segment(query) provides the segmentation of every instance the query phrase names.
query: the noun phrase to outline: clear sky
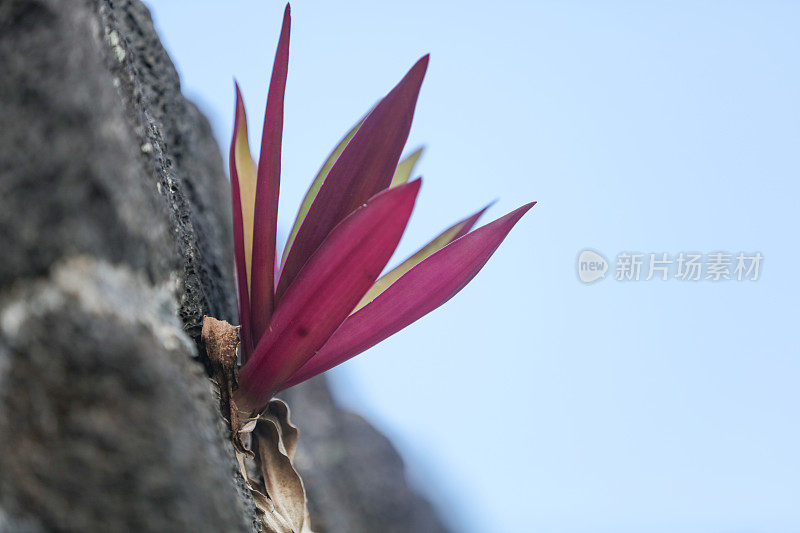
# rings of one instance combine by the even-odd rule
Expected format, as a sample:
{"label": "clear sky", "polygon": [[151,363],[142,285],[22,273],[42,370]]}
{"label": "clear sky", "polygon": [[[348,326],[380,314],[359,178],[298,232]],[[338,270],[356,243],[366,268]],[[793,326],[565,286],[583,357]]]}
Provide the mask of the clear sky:
{"label": "clear sky", "polygon": [[[310,180],[338,138],[426,52],[432,54],[408,147],[429,147],[419,167],[425,183],[397,260],[404,257],[448,225],[497,197],[487,221],[533,199],[540,202],[519,224],[476,280],[443,308],[331,373],[339,398],[391,436],[410,465],[412,479],[437,505],[452,527],[464,532],[640,533],[776,533],[800,531],[800,342],[797,335],[798,270],[800,99],[800,2],[688,1],[372,2],[295,1],[285,116],[280,230],[285,236]],[[241,82],[253,133],[259,132],[283,6],[280,2],[148,0],[163,39],[182,76],[184,90],[206,112],[222,145],[229,142],[233,115],[233,77]],[[618,253],[718,252],[763,254],[758,281],[615,281]],[[576,257],[586,247],[602,253],[611,262],[607,278],[586,286],[577,278]]]}

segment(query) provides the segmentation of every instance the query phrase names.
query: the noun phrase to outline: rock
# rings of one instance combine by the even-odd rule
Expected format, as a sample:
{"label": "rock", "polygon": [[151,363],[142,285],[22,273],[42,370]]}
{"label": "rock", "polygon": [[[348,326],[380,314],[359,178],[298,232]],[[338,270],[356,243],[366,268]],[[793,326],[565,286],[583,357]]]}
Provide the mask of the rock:
{"label": "rock", "polygon": [[[0,531],[260,531],[249,491],[243,488],[198,344],[203,314],[235,321],[235,293],[233,289],[229,192],[218,147],[205,117],[181,94],[179,78],[157,35],[145,5],[133,0],[4,0],[0,8],[0,266]],[[399,457],[389,442],[361,418],[336,408],[323,378],[286,392],[302,432],[298,454],[319,531],[443,531],[431,507],[407,486]]]}
{"label": "rock", "polygon": [[245,491],[237,493],[236,472],[207,377],[193,360],[196,350],[177,317],[178,302],[188,302],[184,239],[190,239],[179,184],[171,174],[156,123],[133,120],[135,109],[147,117],[145,100],[134,96],[121,68],[109,69],[110,61],[124,65],[123,41],[102,15],[106,4],[74,0],[9,0],[0,5],[0,218],[0,448],[0,516],[7,527],[24,530],[123,531],[249,531],[255,527]]}
{"label": "rock", "polygon": [[340,409],[335,403],[323,375],[284,391],[281,395],[292,408],[292,417],[301,430],[295,462],[307,488],[312,523],[317,531],[347,532],[416,533],[442,533],[446,530],[429,503],[413,491],[406,482],[403,462],[389,440],[358,415]]}
{"label": "rock", "polygon": [[6,514],[35,523],[45,530],[96,531],[247,531],[244,502],[236,496],[232,469],[211,399],[211,387],[200,367],[189,359],[194,347],[177,319],[174,298],[128,268],[88,257],[76,257],[54,265],[46,279],[19,285],[4,295],[0,316],[0,366],[4,367],[0,381],[3,414],[0,418],[0,504]]}
{"label": "rock", "polygon": [[3,74],[0,78],[0,175],[0,198],[4,205],[0,212],[0,250],[0,285],[4,288],[19,279],[46,275],[51,265],[65,255],[84,253],[146,272],[157,282],[166,280],[180,265],[168,233],[167,217],[154,179],[139,153],[138,139],[127,120],[112,76],[99,53],[105,48],[99,21],[89,5],[73,1],[65,3],[43,0],[7,0],[0,5],[0,60]]}
{"label": "rock", "polygon": [[121,93],[128,111],[129,121],[145,132],[140,145],[154,147],[142,156],[150,160],[151,172],[168,198],[171,227],[181,255],[183,268],[180,313],[187,331],[195,340],[199,339],[204,313],[229,321],[236,317],[236,303],[232,272],[232,233],[229,189],[218,147],[206,118],[181,93],[179,77],[156,33],[148,10],[140,1],[106,1],[99,2],[99,11],[109,43],[114,48],[112,35],[117,35],[125,51],[124,60],[116,61],[116,54],[107,55],[107,66],[121,81]]}

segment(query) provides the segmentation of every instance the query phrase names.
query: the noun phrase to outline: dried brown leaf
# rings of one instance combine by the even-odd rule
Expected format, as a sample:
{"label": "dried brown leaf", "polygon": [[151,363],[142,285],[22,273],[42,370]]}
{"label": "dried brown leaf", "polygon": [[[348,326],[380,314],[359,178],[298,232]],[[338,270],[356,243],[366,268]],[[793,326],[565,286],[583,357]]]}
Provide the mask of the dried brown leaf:
{"label": "dried brown leaf", "polygon": [[274,418],[281,430],[281,439],[289,459],[293,460],[298,441],[299,433],[297,427],[293,425],[290,419],[290,411],[288,406],[284,401],[277,399],[273,399],[268,405],[262,417],[266,416]]}
{"label": "dried brown leaf", "polygon": [[267,533],[297,533],[287,519],[280,515],[277,509],[270,498],[260,491],[251,487],[251,493],[257,508],[260,512],[260,518],[262,522],[262,530]]}
{"label": "dried brown leaf", "polygon": [[293,532],[311,533],[310,522],[308,516],[306,495],[302,480],[292,464],[292,460],[296,447],[298,434],[297,429],[289,420],[288,406],[280,400],[272,400],[260,418],[253,433],[258,464],[264,481],[264,486],[277,514],[288,522]]}
{"label": "dried brown leaf", "polygon": [[[263,530],[270,533],[312,533],[307,507],[307,500],[302,480],[292,464],[298,440],[298,430],[290,421],[289,407],[282,401],[273,399],[259,415],[253,415],[239,412],[231,396],[237,385],[236,374],[237,351],[239,344],[239,328],[211,317],[204,317],[201,335],[214,373],[213,380],[219,385],[221,408],[230,421],[231,437],[240,473],[247,483],[261,517]],[[247,460],[254,458],[258,474],[248,472]],[[245,446],[249,436],[252,449]]]}
{"label": "dried brown leaf", "polygon": [[250,454],[242,441],[240,415],[238,410],[233,400],[233,392],[237,387],[237,376],[236,369],[239,340],[239,327],[234,326],[227,322],[208,316],[204,316],[201,336],[213,373],[212,380],[218,385],[220,398],[220,409],[229,422],[232,442],[237,453]]}

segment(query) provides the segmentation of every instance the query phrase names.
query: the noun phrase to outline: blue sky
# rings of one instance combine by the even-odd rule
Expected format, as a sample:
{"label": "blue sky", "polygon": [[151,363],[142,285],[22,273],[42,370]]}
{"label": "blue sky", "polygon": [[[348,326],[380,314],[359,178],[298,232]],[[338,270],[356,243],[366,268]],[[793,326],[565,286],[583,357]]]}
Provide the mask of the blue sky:
{"label": "blue sky", "polygon": [[[419,167],[425,183],[397,259],[401,259],[441,230],[496,197],[487,221],[531,200],[539,201],[470,286],[435,313],[331,373],[340,400],[390,434],[411,466],[409,474],[458,532],[598,532],[775,533],[800,531],[800,431],[796,415],[800,399],[800,342],[795,332],[800,254],[794,231],[798,228],[800,89],[800,4],[792,2],[580,2],[309,2],[294,2],[290,65],[286,99],[280,229],[285,236],[310,180],[338,138],[426,52],[432,53],[408,147],[428,145]],[[253,133],[259,131],[283,3],[149,0],[156,23],[183,79],[183,89],[208,114],[220,143],[227,144],[233,119],[233,77],[241,82]],[[764,257],[758,281],[615,281],[613,269],[618,252],[665,253],[760,252]],[[586,247],[602,252],[612,263],[608,278],[586,286],[576,278],[576,257]]]}

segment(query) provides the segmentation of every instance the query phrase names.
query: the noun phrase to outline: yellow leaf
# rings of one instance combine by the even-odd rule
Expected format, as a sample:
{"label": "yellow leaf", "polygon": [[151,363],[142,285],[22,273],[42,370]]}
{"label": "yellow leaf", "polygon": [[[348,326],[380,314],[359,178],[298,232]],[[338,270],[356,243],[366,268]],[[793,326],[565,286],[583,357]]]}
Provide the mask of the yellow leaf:
{"label": "yellow leaf", "polygon": [[243,233],[248,292],[250,288],[253,240],[255,197],[257,180],[257,167],[251,155],[248,138],[246,115],[242,102],[240,111],[241,119],[235,134],[235,165],[239,183],[240,197],[242,209]]}
{"label": "yellow leaf", "polygon": [[424,147],[420,147],[398,164],[390,184],[390,188],[401,184],[407,182],[410,178],[414,168],[417,162],[424,151]]}

